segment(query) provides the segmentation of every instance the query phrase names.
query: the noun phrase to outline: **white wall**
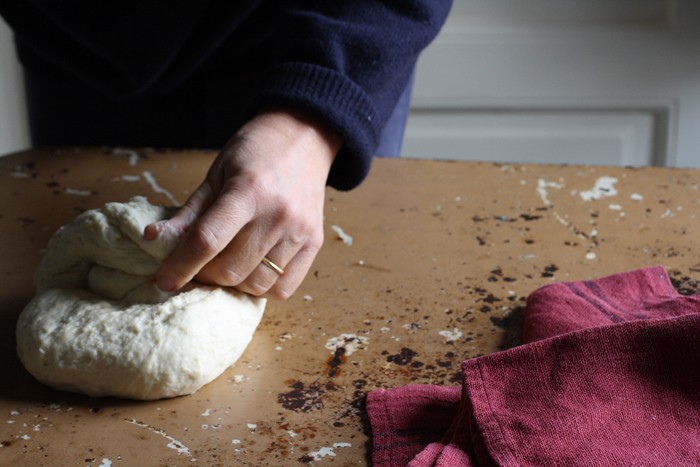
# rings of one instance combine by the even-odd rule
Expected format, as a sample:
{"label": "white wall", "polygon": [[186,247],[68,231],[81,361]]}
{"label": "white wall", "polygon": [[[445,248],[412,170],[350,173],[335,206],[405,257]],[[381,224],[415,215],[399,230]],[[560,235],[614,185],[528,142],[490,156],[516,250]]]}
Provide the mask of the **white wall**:
{"label": "white wall", "polygon": [[21,69],[16,57],[12,32],[4,21],[0,18],[0,155],[25,149],[30,146],[21,73]]}
{"label": "white wall", "polygon": [[555,162],[700,167],[700,1],[694,0],[456,0],[445,28],[419,61],[403,156],[515,162]]}
{"label": "white wall", "polygon": [[[700,29],[700,4],[695,0],[572,0],[528,0],[526,9],[522,0],[457,0],[445,28],[420,61],[404,151],[406,156],[527,162],[598,162],[641,165],[700,166]],[[30,147],[20,68],[15,55],[11,31],[0,18],[0,155]]]}

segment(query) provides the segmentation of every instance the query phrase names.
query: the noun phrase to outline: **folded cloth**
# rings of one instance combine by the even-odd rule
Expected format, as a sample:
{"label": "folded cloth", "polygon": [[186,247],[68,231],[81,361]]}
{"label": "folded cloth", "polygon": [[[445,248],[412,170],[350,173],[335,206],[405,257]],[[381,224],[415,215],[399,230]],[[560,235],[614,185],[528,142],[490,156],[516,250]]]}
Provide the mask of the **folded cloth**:
{"label": "folded cloth", "polygon": [[527,297],[523,346],[462,362],[463,387],[409,386],[390,390],[378,389],[368,394],[367,405],[372,431],[374,466],[589,465],[700,465],[700,295],[682,296],[675,291],[663,267],[653,267],[590,281],[548,284]]}

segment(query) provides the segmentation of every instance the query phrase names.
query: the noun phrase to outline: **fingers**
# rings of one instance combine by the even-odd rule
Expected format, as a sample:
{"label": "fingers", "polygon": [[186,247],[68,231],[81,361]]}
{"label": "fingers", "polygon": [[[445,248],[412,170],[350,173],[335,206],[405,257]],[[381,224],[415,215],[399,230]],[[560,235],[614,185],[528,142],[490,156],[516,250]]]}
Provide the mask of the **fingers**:
{"label": "fingers", "polygon": [[[277,299],[287,299],[302,282],[323,242],[323,233],[321,228],[316,234],[312,229],[298,231],[296,236],[284,229],[288,226],[284,223],[269,225],[262,223],[251,223],[242,230],[221,253],[207,263],[195,277],[198,282],[235,287],[242,292],[257,296],[265,296]],[[266,258],[281,269],[283,274],[261,261]],[[271,239],[276,239],[277,243],[270,244]]]}
{"label": "fingers", "polygon": [[165,234],[172,235],[178,237],[184,235],[198,216],[205,211],[208,206],[214,201],[214,190],[206,179],[192,194],[183,206],[169,219],[153,223],[145,227],[143,236],[145,240],[155,240]]}
{"label": "fingers", "polygon": [[[298,112],[281,109],[270,109],[257,115],[236,132],[216,158],[204,182],[172,219],[150,225],[144,230],[144,239],[155,239],[171,233],[181,238],[172,253],[165,259],[156,275],[157,284],[163,291],[178,290],[195,277],[201,281],[217,285],[236,287],[245,292],[279,298],[287,298],[302,281],[323,241],[323,206],[326,182],[330,168],[341,144],[341,139],[325,125]],[[266,257],[286,270],[282,275],[260,262]]]}
{"label": "fingers", "polygon": [[[178,212],[179,217],[171,219],[176,228],[186,227],[186,232],[172,253],[165,259],[156,275],[156,281],[159,288],[165,291],[172,291],[180,289],[188,282],[208,263],[218,256],[253,216],[250,207],[250,203],[246,202],[245,197],[233,191],[220,194],[200,216],[196,217],[196,208],[200,205],[195,202],[192,208],[183,209]],[[223,286],[222,279],[215,282]]]}
{"label": "fingers", "polygon": [[[279,276],[273,286],[267,290],[266,295],[272,298],[283,300],[287,300],[300,285],[307,274],[319,250],[319,247],[308,246],[297,253],[284,269],[285,271],[284,275]],[[268,269],[263,264],[257,269]]]}
{"label": "fingers", "polygon": [[[196,280],[203,283],[220,285],[232,287],[238,287],[250,276],[260,263],[262,259],[278,242],[281,232],[263,234],[261,226],[252,223],[242,229],[219,254],[206,264],[196,276]],[[289,258],[280,255],[277,261],[281,264],[286,264]],[[266,291],[260,291],[254,295],[260,295]]]}
{"label": "fingers", "polygon": [[[306,216],[306,210],[298,205],[292,208],[261,188],[252,189],[247,184],[228,184],[215,196],[209,184],[205,182],[195,191],[187,202],[171,219],[148,225],[143,237],[150,240],[167,235],[182,237],[175,249],[163,262],[156,275],[156,283],[161,290],[172,291],[180,289],[193,278],[202,283],[231,287],[256,296],[265,295],[274,298],[288,298],[302,281],[323,242],[322,209],[316,209],[316,215]],[[264,256],[284,269],[286,273],[281,275],[261,263]],[[271,205],[261,213],[256,211],[265,200]]]}

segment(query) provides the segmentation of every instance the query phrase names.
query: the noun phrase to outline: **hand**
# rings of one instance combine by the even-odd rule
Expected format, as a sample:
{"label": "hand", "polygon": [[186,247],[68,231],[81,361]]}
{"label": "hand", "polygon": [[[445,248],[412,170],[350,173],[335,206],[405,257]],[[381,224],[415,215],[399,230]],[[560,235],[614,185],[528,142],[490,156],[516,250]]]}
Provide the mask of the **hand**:
{"label": "hand", "polygon": [[[304,278],[323,242],[323,209],[326,181],[332,163],[341,144],[340,138],[330,130],[299,112],[286,110],[269,110],[258,115],[241,128],[225,146],[213,163],[205,179],[183,206],[171,219],[146,226],[144,234],[145,239],[154,239],[163,231],[183,233],[183,237],[171,255],[165,259],[156,275],[158,287],[166,291],[178,290],[193,278],[202,283],[233,287],[253,295],[284,299],[292,295]],[[265,257],[283,268],[285,274],[280,274],[260,262]]]}

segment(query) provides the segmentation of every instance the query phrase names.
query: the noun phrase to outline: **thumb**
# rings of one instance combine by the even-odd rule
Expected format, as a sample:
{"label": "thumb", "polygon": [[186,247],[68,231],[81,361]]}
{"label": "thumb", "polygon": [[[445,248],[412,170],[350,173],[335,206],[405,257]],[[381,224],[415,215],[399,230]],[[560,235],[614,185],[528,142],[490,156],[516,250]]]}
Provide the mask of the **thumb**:
{"label": "thumb", "polygon": [[163,220],[147,225],[144,230],[143,237],[146,240],[155,240],[164,235],[168,237],[180,237],[186,232],[192,224],[211,204],[215,198],[213,190],[209,183],[206,179],[192,194],[170,219]]}

